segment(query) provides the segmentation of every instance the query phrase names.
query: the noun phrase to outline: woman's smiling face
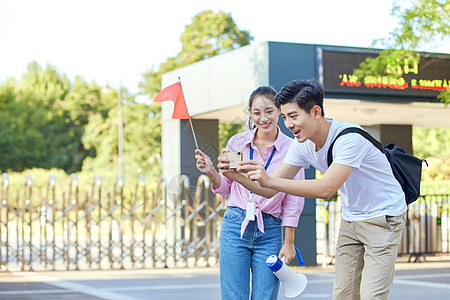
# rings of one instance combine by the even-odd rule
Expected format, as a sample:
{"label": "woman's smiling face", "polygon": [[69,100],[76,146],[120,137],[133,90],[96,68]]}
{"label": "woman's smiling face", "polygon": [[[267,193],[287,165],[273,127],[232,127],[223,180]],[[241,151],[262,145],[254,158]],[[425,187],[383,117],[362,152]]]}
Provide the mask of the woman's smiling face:
{"label": "woman's smiling face", "polygon": [[277,124],[279,116],[279,112],[275,105],[274,101],[267,98],[263,96],[256,96],[252,103],[251,109],[249,109],[249,113],[256,127],[263,132],[270,132],[277,128]]}

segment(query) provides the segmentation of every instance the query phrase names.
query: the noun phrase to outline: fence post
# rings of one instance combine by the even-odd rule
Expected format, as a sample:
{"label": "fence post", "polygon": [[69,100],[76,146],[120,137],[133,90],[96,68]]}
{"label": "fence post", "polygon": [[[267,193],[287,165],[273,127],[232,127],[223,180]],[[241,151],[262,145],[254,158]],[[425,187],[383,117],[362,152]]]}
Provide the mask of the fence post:
{"label": "fence post", "polygon": [[135,193],[136,197],[136,202],[137,200],[139,182],[142,187],[142,200],[138,201],[138,205],[142,206],[141,222],[142,234],[142,259],[139,260],[142,262],[141,268],[144,269],[145,267],[146,253],[145,244],[147,224],[145,217],[146,211],[147,194],[146,193],[146,181],[144,175],[139,175],[137,180]]}
{"label": "fence post", "polygon": [[[2,239],[1,226],[4,225],[6,230],[5,253],[5,260],[3,260],[3,256],[1,252],[2,249],[0,249],[0,258],[2,267],[4,267],[6,272],[10,271],[9,270],[9,211],[10,207],[9,202],[9,177],[7,173],[2,173],[2,182],[1,197],[2,205],[5,210],[5,217],[4,221],[0,226],[0,240]],[[0,217],[1,219],[1,214]]]}
{"label": "fence post", "polygon": [[[32,258],[33,254],[32,245],[32,212],[33,214],[32,207],[32,201],[31,203],[32,195],[32,190],[33,182],[32,178],[30,174],[26,174],[26,177],[24,191],[24,198],[25,204],[23,208],[23,218],[22,231],[23,245],[22,258],[23,262],[22,269],[23,271],[25,267],[25,264],[28,265],[29,270],[33,272],[32,263]],[[26,208],[28,208],[29,214],[28,224],[29,228],[29,234],[28,243],[26,242],[25,233],[25,226],[26,222],[25,218],[26,214]],[[28,252],[29,250],[28,261],[25,256],[26,255],[25,251],[28,245]]]}
{"label": "fence post", "polygon": [[96,269],[100,270],[101,269],[102,251],[101,225],[102,219],[101,212],[102,214],[102,182],[100,176],[97,175],[96,178],[98,180],[96,180],[98,188],[98,219],[97,223],[98,233],[98,268]]}
{"label": "fence post", "polygon": [[124,245],[123,236],[125,228],[123,217],[124,217],[124,202],[123,193],[124,185],[124,181],[122,176],[118,175],[116,178],[115,185],[119,187],[120,191],[119,196],[120,198],[119,203],[120,207],[119,224],[119,243],[121,251],[120,257],[121,257],[120,269],[124,269]]}
{"label": "fence post", "polygon": [[173,257],[175,266],[177,261],[177,254],[182,260],[183,245],[178,246],[178,242],[177,236],[180,236],[180,241],[183,241],[184,230],[182,230],[182,226],[186,227],[186,223],[183,224],[177,225],[178,222],[181,217],[181,213],[182,207],[186,205],[190,200],[189,196],[190,182],[189,177],[183,174],[180,177],[180,181],[178,189],[178,205],[175,201],[174,206],[174,214],[173,212],[174,220],[173,224],[174,228],[174,234],[173,238],[174,242]]}
{"label": "fence post", "polygon": [[[78,224],[79,218],[79,186],[79,181],[77,176],[74,172],[70,176],[71,178],[69,186],[70,195],[72,191],[72,185],[76,186],[75,187],[75,193],[74,198],[72,201],[74,205],[75,209],[75,221],[74,219],[75,225],[76,234],[75,237],[75,270],[80,270],[79,265],[80,256],[79,253],[79,222]],[[69,195],[69,201],[71,197]]]}
{"label": "fence post", "polygon": [[[47,191],[44,203],[42,203],[41,220],[43,220],[43,225],[41,224],[43,232],[44,233],[40,236],[44,238],[41,241],[41,254],[44,258],[44,265],[47,270],[49,260],[47,250],[49,247],[48,243],[49,243],[48,239],[47,222],[52,220],[51,213],[52,215],[52,210],[50,206],[52,203],[50,197],[50,190],[52,190],[53,196],[54,198],[55,192],[56,180],[53,174],[50,174],[47,183]],[[42,249],[43,245],[45,245],[45,249]],[[53,237],[55,232],[52,232]]]}

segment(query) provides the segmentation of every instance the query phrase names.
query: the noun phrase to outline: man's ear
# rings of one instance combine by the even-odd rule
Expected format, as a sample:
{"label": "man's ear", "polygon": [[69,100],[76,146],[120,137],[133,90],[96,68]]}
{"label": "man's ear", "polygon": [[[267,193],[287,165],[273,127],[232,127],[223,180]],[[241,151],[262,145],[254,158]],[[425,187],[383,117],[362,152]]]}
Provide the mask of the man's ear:
{"label": "man's ear", "polygon": [[319,119],[317,118],[321,117],[322,110],[319,105],[314,105],[311,110],[311,115],[312,115],[314,119]]}

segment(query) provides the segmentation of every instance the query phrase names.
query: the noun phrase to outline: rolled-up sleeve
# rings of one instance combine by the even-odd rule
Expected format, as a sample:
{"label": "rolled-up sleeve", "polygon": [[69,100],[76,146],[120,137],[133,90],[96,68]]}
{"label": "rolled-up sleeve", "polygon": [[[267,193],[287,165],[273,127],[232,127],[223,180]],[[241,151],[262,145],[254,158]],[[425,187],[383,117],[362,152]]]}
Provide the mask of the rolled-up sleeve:
{"label": "rolled-up sleeve", "polygon": [[211,185],[211,191],[217,194],[226,195],[230,194],[231,186],[233,181],[231,180],[230,180],[221,174],[219,174],[220,178],[221,178],[221,182],[219,187],[217,187],[213,185]]}

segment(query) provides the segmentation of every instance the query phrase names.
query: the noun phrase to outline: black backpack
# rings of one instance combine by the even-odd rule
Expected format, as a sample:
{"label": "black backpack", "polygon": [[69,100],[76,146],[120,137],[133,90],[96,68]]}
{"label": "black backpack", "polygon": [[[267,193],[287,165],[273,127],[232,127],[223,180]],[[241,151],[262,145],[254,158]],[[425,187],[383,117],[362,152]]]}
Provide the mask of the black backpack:
{"label": "black backpack", "polygon": [[333,161],[332,154],[332,149],[337,138],[348,133],[359,133],[368,140],[376,147],[385,154],[390,164],[395,177],[400,184],[404,192],[407,205],[415,201],[420,195],[420,186],[422,167],[422,163],[425,162],[428,167],[427,161],[405,153],[403,148],[399,147],[392,143],[383,145],[369,134],[369,133],[362,129],[357,127],[351,127],[343,130],[338,134],[331,144],[328,153],[327,161],[329,167]]}

